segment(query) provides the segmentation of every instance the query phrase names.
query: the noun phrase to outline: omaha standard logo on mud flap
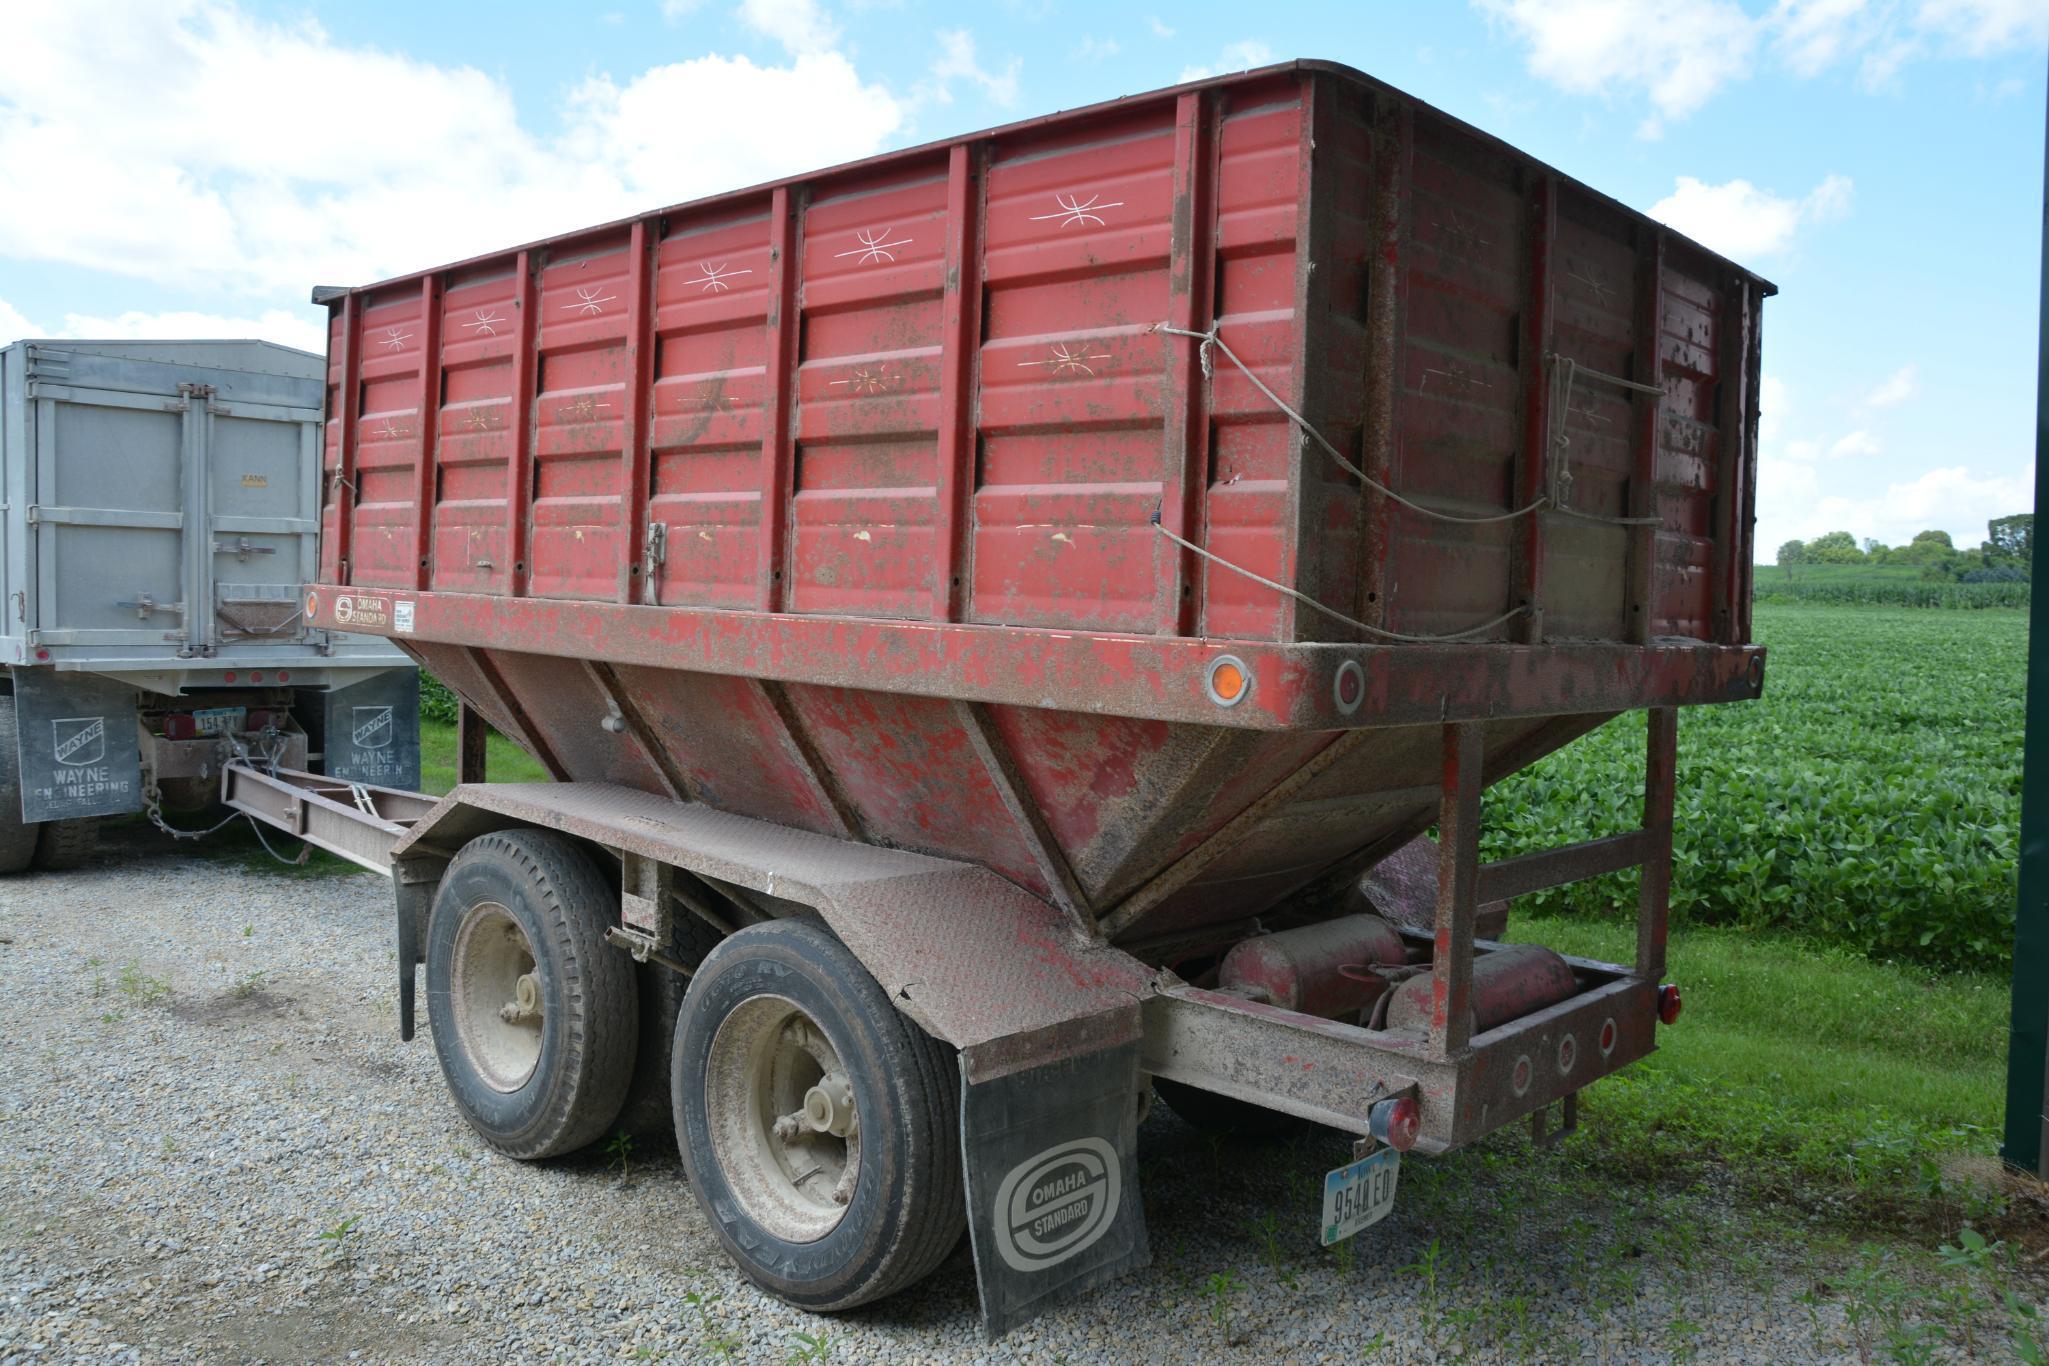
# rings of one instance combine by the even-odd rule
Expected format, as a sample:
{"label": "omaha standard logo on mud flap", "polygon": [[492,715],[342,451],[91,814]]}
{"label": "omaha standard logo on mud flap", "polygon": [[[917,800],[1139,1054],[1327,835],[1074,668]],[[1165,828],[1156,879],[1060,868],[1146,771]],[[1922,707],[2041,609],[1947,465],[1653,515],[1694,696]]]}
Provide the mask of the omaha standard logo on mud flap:
{"label": "omaha standard logo on mud flap", "polygon": [[995,1237],[1002,1260],[1016,1272],[1042,1271],[1081,1253],[1104,1236],[1113,1225],[1121,1198],[1121,1163],[1114,1146],[1100,1138],[1086,1137],[1056,1145],[1019,1164],[1000,1182],[995,1201]]}
{"label": "omaha standard logo on mud flap", "polygon": [[58,764],[70,767],[80,767],[100,763],[105,755],[106,725],[105,717],[60,718],[52,720],[53,756]]}

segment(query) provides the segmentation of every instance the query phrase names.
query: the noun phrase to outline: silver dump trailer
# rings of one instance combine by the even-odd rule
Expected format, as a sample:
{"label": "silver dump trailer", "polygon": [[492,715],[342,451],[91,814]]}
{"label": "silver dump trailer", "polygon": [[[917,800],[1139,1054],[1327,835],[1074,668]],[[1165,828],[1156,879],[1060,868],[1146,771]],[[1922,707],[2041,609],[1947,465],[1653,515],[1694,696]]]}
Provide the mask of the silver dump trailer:
{"label": "silver dump trailer", "polygon": [[418,784],[417,672],[413,662],[384,640],[316,628],[305,617],[298,586],[316,577],[324,358],[263,341],[21,341],[0,350],[0,729],[0,872],[68,865],[84,853],[100,816],[146,810],[157,817],[213,803],[227,759],[318,770],[336,779],[411,787]]}

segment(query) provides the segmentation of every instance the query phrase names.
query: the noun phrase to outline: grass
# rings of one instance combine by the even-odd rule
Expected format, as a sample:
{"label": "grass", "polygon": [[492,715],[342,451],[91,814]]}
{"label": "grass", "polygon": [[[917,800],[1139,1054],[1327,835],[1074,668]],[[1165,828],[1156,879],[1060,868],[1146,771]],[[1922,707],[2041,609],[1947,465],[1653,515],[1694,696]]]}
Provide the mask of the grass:
{"label": "grass", "polygon": [[[1755,610],[1755,634],[1770,650],[1763,698],[1754,702],[1686,709],[1681,713],[1673,902],[1678,922],[1778,928],[1877,957],[1994,970],[2008,958],[2015,903],[2027,617],[2019,611],[1940,612],[1759,603]],[[1625,716],[1489,791],[1482,856],[1499,858],[1634,827],[1640,818],[1643,720]],[[1610,877],[1525,898],[1518,909],[1605,915],[1634,898],[1634,880]]]}
{"label": "grass", "polygon": [[1775,564],[1754,566],[1754,585],[1759,592],[1793,585],[1837,586],[1876,583],[1924,583],[1923,566],[1902,564],[1851,564],[1798,565],[1791,570]]}
{"label": "grass", "polygon": [[[1992,1153],[2003,1112],[2008,998],[2007,983],[1992,974],[1930,973],[1805,943],[1792,936],[1693,927],[1673,934],[1667,974],[1685,993],[1678,1024],[1660,1031],[1657,1054],[1586,1092],[1589,1127],[1602,1145],[1641,1163],[1720,1161],[1750,1164],[1746,1175],[1768,1185],[1889,1196],[1927,1183],[1927,1164],[1957,1152]],[[1633,959],[1633,926],[1572,916],[1511,916],[1511,938],[1583,957],[1626,962]]]}
{"label": "grass", "polygon": [[[457,763],[457,731],[454,725],[423,720],[420,730],[421,746],[421,790],[432,795],[444,795],[456,785]],[[522,782],[547,781],[549,775],[541,765],[512,741],[494,732],[486,738],[486,763],[489,780],[496,782]]]}
{"label": "grass", "polygon": [[1805,602],[1843,606],[1888,606],[1925,609],[2024,608],[2030,603],[2031,585],[2025,582],[1967,584],[1927,579],[1921,566],[1894,564],[1820,564],[1796,566],[1792,571],[1778,565],[1757,565],[1753,574],[1757,602]]}

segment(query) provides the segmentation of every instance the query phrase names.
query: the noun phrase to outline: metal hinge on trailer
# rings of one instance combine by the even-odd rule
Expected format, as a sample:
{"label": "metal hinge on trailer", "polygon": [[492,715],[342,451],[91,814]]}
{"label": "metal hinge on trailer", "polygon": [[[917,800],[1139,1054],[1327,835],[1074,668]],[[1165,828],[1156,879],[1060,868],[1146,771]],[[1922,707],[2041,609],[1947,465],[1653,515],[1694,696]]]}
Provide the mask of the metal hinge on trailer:
{"label": "metal hinge on trailer", "polygon": [[637,962],[654,962],[689,977],[694,970],[673,956],[676,879],[675,869],[664,862],[629,851],[621,851],[621,925],[606,930],[606,942],[629,953]]}
{"label": "metal hinge on trailer", "polygon": [[667,524],[661,522],[651,522],[647,527],[643,554],[642,579],[642,595],[645,602],[653,604],[656,600],[657,571],[666,563]]}
{"label": "metal hinge on trailer", "polygon": [[270,555],[276,553],[276,547],[255,545],[246,536],[238,537],[233,544],[217,541],[212,544],[212,553],[216,555],[234,554],[239,561],[247,562],[251,555]]}
{"label": "metal hinge on trailer", "polygon": [[133,600],[115,600],[115,606],[134,610],[139,620],[146,620],[154,613],[162,612],[184,617],[186,613],[185,602],[159,602],[151,594],[139,593]]}

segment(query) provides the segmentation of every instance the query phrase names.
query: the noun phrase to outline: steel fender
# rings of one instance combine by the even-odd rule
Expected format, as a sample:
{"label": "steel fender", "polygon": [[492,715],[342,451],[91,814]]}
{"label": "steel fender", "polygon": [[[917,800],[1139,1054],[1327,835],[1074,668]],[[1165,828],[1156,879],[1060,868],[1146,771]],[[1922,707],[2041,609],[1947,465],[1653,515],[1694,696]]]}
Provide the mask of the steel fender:
{"label": "steel fender", "polygon": [[902,1010],[930,1034],[963,1051],[976,1079],[1138,1037],[1140,1004],[1154,975],[1128,953],[1091,940],[1062,912],[987,869],[965,863],[817,835],[613,784],[570,783],[461,785],[421,818],[393,851],[396,860],[433,853],[446,857],[480,834],[518,824],[553,829],[816,911]]}

